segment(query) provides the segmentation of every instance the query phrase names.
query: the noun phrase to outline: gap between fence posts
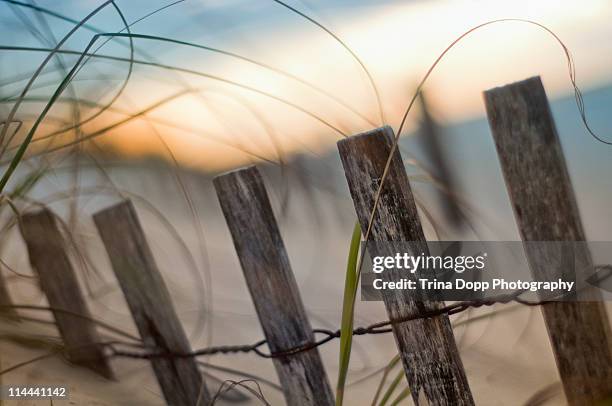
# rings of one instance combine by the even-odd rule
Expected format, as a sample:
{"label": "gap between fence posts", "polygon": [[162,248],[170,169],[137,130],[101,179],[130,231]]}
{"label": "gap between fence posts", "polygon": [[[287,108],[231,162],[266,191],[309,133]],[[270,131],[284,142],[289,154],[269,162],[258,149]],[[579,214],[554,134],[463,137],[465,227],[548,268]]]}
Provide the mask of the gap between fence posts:
{"label": "gap between fence posts", "polygon": [[176,313],[169,293],[156,264],[133,205],[130,201],[125,201],[94,214],[94,220],[111,262],[113,269],[126,300],[145,347],[149,350],[169,354],[151,358],[152,366],[167,403],[173,406],[201,406],[208,405],[211,399],[194,357],[171,356],[191,353],[191,348],[186,335]]}
{"label": "gap between fence posts", "polygon": [[101,345],[101,341],[95,329],[95,324],[86,319],[91,316],[85,300],[80,289],[77,276],[68,256],[64,239],[58,227],[53,213],[47,209],[43,209],[37,212],[24,214],[20,219],[20,230],[28,251],[29,259],[31,265],[38,275],[40,287],[53,311],[54,318],[65,346],[68,359],[72,362],[89,368],[109,379],[115,378]]}
{"label": "gap between fence posts", "polygon": [[[446,315],[392,324],[393,331],[415,405],[474,405],[473,399],[454,338],[450,321]],[[366,232],[374,205],[375,198],[385,166],[391,152],[393,140],[393,130],[389,127],[383,127],[339,141],[338,147],[350,191],[362,230]],[[428,250],[406,172],[398,148],[393,155],[390,168],[373,220],[369,241],[410,242],[415,255],[427,254]],[[441,306],[440,302],[418,302],[408,290],[381,290],[390,321],[437,309]],[[367,248],[371,256],[396,254],[390,248],[387,253],[381,243]],[[396,273],[384,271],[382,278],[402,277]]]}
{"label": "gap between fence posts", "polygon": [[[247,284],[271,352],[277,353],[314,342],[314,338],[276,221],[259,171],[253,166],[216,177],[214,183],[222,210],[226,219]],[[276,357],[273,361],[288,405],[302,405],[325,406],[334,404],[334,398],[318,350],[314,348],[288,356]]]}
{"label": "gap between fence posts", "polygon": [[[586,241],[569,175],[544,88],[539,76],[523,81],[486,91],[484,96],[491,129],[518,227],[524,241]],[[542,305],[542,311],[566,396],[570,405],[590,405],[612,394],[612,356],[610,328],[605,308],[602,302],[559,302]],[[546,278],[545,271],[534,252],[527,249],[527,256],[535,278]],[[585,249],[577,253],[582,262],[593,265],[589,252]]]}

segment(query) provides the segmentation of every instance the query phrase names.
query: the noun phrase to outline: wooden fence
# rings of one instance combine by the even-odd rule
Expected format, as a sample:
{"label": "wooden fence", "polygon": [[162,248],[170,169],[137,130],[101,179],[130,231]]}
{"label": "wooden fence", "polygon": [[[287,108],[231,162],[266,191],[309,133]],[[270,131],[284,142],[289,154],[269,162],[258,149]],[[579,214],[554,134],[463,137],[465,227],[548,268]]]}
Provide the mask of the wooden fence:
{"label": "wooden fence", "polygon": [[[312,346],[315,340],[261,176],[255,166],[218,176],[214,182],[221,207],[231,233],[241,267],[271,353],[278,354],[273,360],[286,401],[291,405],[334,405],[334,397],[318,350]],[[584,241],[585,237],[563,155],[543,87],[538,77],[485,92],[485,102],[493,135],[518,226],[524,241]],[[213,399],[200,373],[162,277],[156,265],[132,203],[127,201],[93,215],[94,220],[145,347],[166,356],[151,357],[151,364],[167,403],[171,405],[206,405]],[[387,171],[387,161],[392,150],[394,134],[388,126],[339,141],[338,148],[359,223],[371,241],[412,241],[423,253],[428,249],[408,179],[398,149],[394,151]],[[473,405],[474,401],[447,315],[404,321],[409,317],[434,311],[443,305],[438,302],[418,302],[407,290],[384,291],[383,299],[414,402],[418,405]],[[32,266],[38,273],[42,290],[47,297],[71,360],[112,378],[112,371],[101,349],[95,327],[88,319],[89,314],[60,231],[51,212],[44,210],[23,216],[21,228]],[[588,405],[612,395],[612,363],[610,327],[602,302],[584,303],[552,303],[541,306],[567,400],[570,405]],[[538,260],[527,253],[535,277],[541,276]],[[385,171],[387,181],[378,196],[378,190]],[[296,348],[306,349],[302,351],[286,352]],[[589,262],[589,253],[582,253]]]}

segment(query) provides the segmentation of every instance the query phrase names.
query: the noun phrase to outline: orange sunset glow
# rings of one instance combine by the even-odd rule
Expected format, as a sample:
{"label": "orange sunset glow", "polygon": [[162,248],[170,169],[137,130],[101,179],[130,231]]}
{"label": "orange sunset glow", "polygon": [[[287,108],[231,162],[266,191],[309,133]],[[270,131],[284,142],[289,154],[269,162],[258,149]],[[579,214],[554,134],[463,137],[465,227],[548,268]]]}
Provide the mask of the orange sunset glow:
{"label": "orange sunset glow", "polygon": [[[222,48],[266,65],[262,67],[249,62],[185,46],[177,46],[169,53],[162,45],[155,58],[164,65],[182,70],[135,65],[131,82],[113,107],[84,128],[96,132],[108,126],[114,127],[96,137],[97,142],[128,156],[157,155],[168,157],[170,152],[184,165],[210,170],[222,170],[242,164],[262,160],[278,161],[279,156],[296,152],[316,153],[325,149],[342,136],[369,129],[381,124],[374,91],[363,71],[350,54],[329,36],[304,23],[281,24],[255,33],[252,46],[247,50],[231,42],[218,44],[204,39],[191,39],[191,43]],[[555,1],[439,1],[377,6],[366,12],[355,11],[340,21],[331,19],[334,29],[361,59],[370,72],[379,91],[385,122],[396,128],[417,84],[437,56],[457,37],[472,27],[487,21],[503,18],[531,19],[551,29],[567,44],[575,59],[579,84],[586,88],[610,81],[611,43],[593,39],[608,35],[612,4],[603,0],[560,5]],[[569,94],[571,88],[562,49],[553,37],[541,28],[521,22],[501,22],[484,27],[468,36],[445,56],[424,86],[432,92],[432,101],[441,120],[454,122],[482,115],[481,90],[520,78],[541,73],[551,96]],[[146,50],[153,46],[152,41],[136,40],[135,46]],[[121,63],[113,69],[125,75],[126,63]],[[405,132],[413,129],[410,116]],[[111,96],[106,96],[96,101],[102,103]],[[589,31],[576,28],[589,25]]]}

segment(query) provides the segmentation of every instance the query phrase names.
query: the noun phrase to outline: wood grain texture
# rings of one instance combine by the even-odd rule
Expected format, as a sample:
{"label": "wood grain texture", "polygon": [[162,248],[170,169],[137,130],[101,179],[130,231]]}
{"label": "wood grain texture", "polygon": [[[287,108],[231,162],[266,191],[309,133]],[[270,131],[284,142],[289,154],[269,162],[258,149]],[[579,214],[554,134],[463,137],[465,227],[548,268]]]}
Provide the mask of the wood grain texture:
{"label": "wood grain texture", "polygon": [[[147,348],[170,354],[187,354],[191,352],[190,344],[175,311],[170,295],[155,262],[134,208],[130,201],[125,201],[112,207],[103,210],[94,215],[94,221],[107,251],[115,274],[118,280],[144,344]],[[151,363],[167,403],[173,406],[183,406],[208,405],[211,399],[194,357],[176,357],[168,356],[151,358]]]}
{"label": "wood grain texture", "polygon": [[[473,399],[458,351],[448,317],[439,316],[431,318],[393,324],[393,331],[415,405],[474,405]],[[338,147],[350,191],[362,230],[367,230],[376,195],[392,145],[393,131],[388,126],[338,141]],[[409,242],[416,256],[424,252],[427,256],[428,250],[407,176],[400,154],[395,150],[388,177],[383,188],[377,211],[373,219],[369,240],[383,242]],[[419,302],[408,290],[382,290],[382,297],[391,321],[438,308],[441,304],[437,302]],[[369,247],[370,255],[395,255],[390,246],[387,253],[384,244],[378,244],[374,247]],[[384,271],[383,278],[393,278],[393,272]]]}
{"label": "wood grain texture", "polygon": [[[560,143],[543,86],[538,76],[527,80],[485,92],[485,102],[490,124],[518,227],[524,241],[586,241],[586,236],[583,230],[576,201]],[[589,405],[612,394],[612,353],[610,329],[605,308],[601,302],[586,302],[574,303],[560,302],[543,306],[542,310],[566,396],[570,405]],[[541,265],[538,256],[527,250],[528,258],[535,278],[546,278],[546,271]],[[590,254],[586,250],[576,253],[582,263],[591,264]]]}
{"label": "wood grain texture", "polygon": [[[216,177],[214,183],[221,206],[234,242],[244,275],[271,352],[276,353],[314,342],[314,338],[276,221],[261,177],[256,167],[250,167]],[[274,358],[274,364],[288,405],[334,405],[334,398],[317,348],[289,356]]]}
{"label": "wood grain texture", "polygon": [[66,244],[53,215],[49,210],[44,209],[40,211],[23,215],[20,222],[21,232],[27,248],[30,264],[38,275],[40,287],[53,311],[54,317],[59,331],[65,345],[68,359],[73,363],[85,366],[110,379],[114,376],[103,350],[100,344],[101,340],[96,331],[94,323],[87,320],[90,315],[86,302],[80,289],[77,277],[66,250]]}

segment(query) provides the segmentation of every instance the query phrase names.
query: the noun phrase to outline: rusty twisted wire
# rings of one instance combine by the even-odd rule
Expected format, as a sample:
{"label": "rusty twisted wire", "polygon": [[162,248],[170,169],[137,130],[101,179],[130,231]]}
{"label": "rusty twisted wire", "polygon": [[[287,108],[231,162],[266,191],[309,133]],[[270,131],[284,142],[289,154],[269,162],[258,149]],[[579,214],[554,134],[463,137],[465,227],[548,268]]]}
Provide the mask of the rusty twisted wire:
{"label": "rusty twisted wire", "polygon": [[[323,335],[323,338],[281,351],[268,354],[260,349],[267,343],[267,339],[262,339],[252,344],[238,345],[213,346],[200,349],[187,353],[173,353],[165,351],[153,351],[143,352],[127,351],[116,348],[113,344],[107,345],[111,356],[144,359],[164,357],[178,357],[176,358],[207,356],[221,354],[253,353],[264,358],[278,358],[291,356],[311,350],[340,337],[342,330],[313,329],[313,333]],[[528,306],[539,306],[552,302],[551,300],[532,302],[519,298],[526,290],[520,290],[509,294],[499,295],[488,299],[463,301],[428,311],[423,311],[393,320],[387,320],[371,324],[364,327],[358,327],[353,330],[353,335],[357,336],[364,335],[384,334],[392,331],[392,326],[405,322],[421,319],[426,319],[443,315],[450,316],[470,309],[497,304],[505,304],[513,302]]]}

